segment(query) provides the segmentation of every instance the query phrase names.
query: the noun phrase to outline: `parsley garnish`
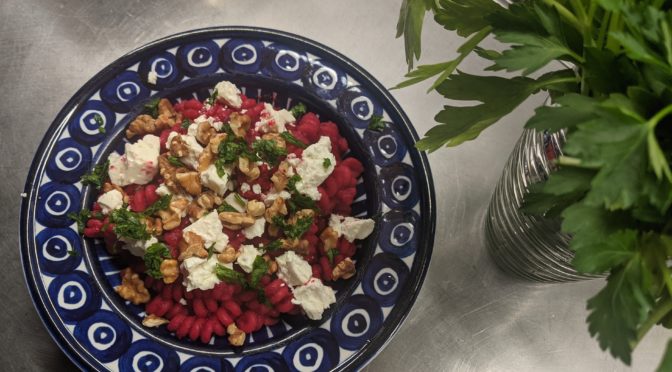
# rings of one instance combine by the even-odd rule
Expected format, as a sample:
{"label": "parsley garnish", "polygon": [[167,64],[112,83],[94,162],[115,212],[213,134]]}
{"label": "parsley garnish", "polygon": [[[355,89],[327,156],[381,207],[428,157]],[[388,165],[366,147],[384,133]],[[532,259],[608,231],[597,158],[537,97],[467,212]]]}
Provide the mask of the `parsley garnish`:
{"label": "parsley garnish", "polygon": [[296,188],[296,183],[300,181],[301,181],[301,177],[297,174],[293,174],[288,180],[287,186],[288,190],[292,193],[298,193],[298,192]]}
{"label": "parsley garnish", "polygon": [[328,158],[324,158],[323,162],[323,166],[326,170],[327,169],[331,166],[331,160]]}
{"label": "parsley garnish", "polygon": [[181,124],[181,126],[182,128],[187,129],[191,124],[190,120],[188,118],[184,118]]}
{"label": "parsley garnish", "polygon": [[172,196],[170,195],[163,195],[155,202],[143,211],[145,215],[149,216],[158,212],[159,211],[165,210],[169,208]]}
{"label": "parsley garnish", "polygon": [[290,112],[297,120],[307,112],[307,107],[301,102],[299,102],[299,103],[295,105],[289,110]]}
{"label": "parsley garnish", "polygon": [[275,240],[271,242],[265,245],[264,245],[263,249],[267,252],[269,252],[274,251],[281,248],[282,244],[280,240]]}
{"label": "parsley garnish", "polygon": [[339,253],[338,249],[332,248],[333,249],[329,249],[326,253],[328,259],[331,264],[335,263],[334,262],[334,259]]}
{"label": "parsley garnish", "polygon": [[94,120],[98,126],[98,129],[99,133],[106,133],[106,130],[103,118],[98,114],[95,114],[94,116]]}
{"label": "parsley garnish", "polygon": [[285,235],[286,236],[291,239],[298,239],[302,237],[309,229],[313,222],[313,216],[307,216],[298,218],[295,224],[290,224],[285,221],[280,215],[273,216],[272,222],[277,226],[282,229]]}
{"label": "parsley garnish", "polygon": [[96,189],[100,189],[105,181],[109,178],[108,173],[109,164],[109,160],[106,160],[104,163],[96,165],[91,171],[91,172],[82,176],[81,179],[82,184],[87,185],[93,185]]}
{"label": "parsley garnish", "polygon": [[218,158],[216,162],[216,167],[219,161],[219,167],[223,168],[224,165],[233,164],[239,157],[243,156],[253,161],[259,160],[255,153],[249,149],[247,142],[243,138],[239,138],[232,135],[228,135],[225,139],[220,142],[218,149]]}
{"label": "parsley garnish", "polygon": [[215,102],[218,96],[218,90],[216,89],[214,89],[212,93],[208,99],[206,99],[206,103],[210,105],[213,105]]}
{"label": "parsley garnish", "polygon": [[385,126],[385,122],[383,121],[383,117],[379,115],[373,115],[368,125],[368,129],[371,130],[376,131],[380,131],[384,130]]}
{"label": "parsley garnish", "polygon": [[85,209],[77,213],[75,212],[71,212],[67,214],[67,217],[71,219],[77,223],[78,232],[81,234],[83,233],[84,229],[89,218],[91,218],[91,213],[89,210]]}
{"label": "parsley garnish", "polygon": [[279,161],[281,157],[287,155],[287,149],[277,146],[277,143],[273,140],[268,140],[260,139],[253,142],[252,147],[257,156],[262,160],[272,165],[276,165]]}
{"label": "parsley garnish", "polygon": [[285,131],[280,134],[281,138],[282,138],[288,143],[303,149],[304,149],[308,146],[306,144],[302,142],[293,135],[288,131]]}
{"label": "parsley garnish", "polygon": [[239,212],[234,207],[229,204],[225,202],[217,208],[217,210],[219,213],[224,212]]}
{"label": "parsley garnish", "polygon": [[157,118],[158,116],[158,107],[160,99],[159,98],[155,98],[144,105],[144,113],[145,113],[153,117],[153,118]]}
{"label": "parsley garnish", "polygon": [[234,198],[237,204],[239,204],[242,208],[246,207],[247,203],[246,202],[238,193],[234,193]]}
{"label": "parsley garnish", "polygon": [[145,265],[147,274],[157,279],[163,278],[163,276],[160,270],[160,266],[163,260],[171,257],[170,252],[166,246],[162,243],[154,243],[148,247],[145,253],[143,258]]}
{"label": "parsley garnish", "polygon": [[219,264],[217,264],[215,268],[215,273],[219,279],[228,283],[246,285],[245,277],[243,274],[227,267]]}
{"label": "parsley garnish", "polygon": [[207,248],[208,256],[208,258],[212,257],[215,253],[219,253],[215,250],[214,243],[209,247]]}
{"label": "parsley garnish", "polygon": [[146,225],[144,221],[144,215],[142,214],[133,212],[124,208],[120,208],[113,211],[109,214],[110,222],[114,224],[114,231],[117,236],[141,241],[147,240],[151,237],[150,233],[146,230]]}
{"label": "parsley garnish", "polygon": [[301,181],[301,177],[297,174],[295,174],[288,179],[287,189],[288,189],[291,195],[291,199],[286,201],[290,212],[293,213],[301,209],[317,209],[316,203],[313,199],[297,190],[296,185],[297,182]]}
{"label": "parsley garnish", "polygon": [[267,273],[269,267],[267,262],[263,258],[262,256],[256,256],[253,265],[252,271],[250,274],[250,285],[253,287],[257,287],[261,278]]}
{"label": "parsley garnish", "polygon": [[185,166],[178,157],[170,155],[166,157],[168,158],[167,159],[170,164],[177,167],[183,167]]}

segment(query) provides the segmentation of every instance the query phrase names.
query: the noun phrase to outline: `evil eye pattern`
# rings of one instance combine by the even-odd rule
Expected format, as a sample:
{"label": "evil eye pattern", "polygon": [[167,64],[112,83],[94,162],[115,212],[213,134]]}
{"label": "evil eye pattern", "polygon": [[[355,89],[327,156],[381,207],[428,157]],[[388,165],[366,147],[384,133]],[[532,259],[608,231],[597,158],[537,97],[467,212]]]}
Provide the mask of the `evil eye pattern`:
{"label": "evil eye pattern", "polygon": [[132,338],[131,329],[119,316],[112,312],[108,311],[101,311],[88,318],[76,324],[74,334],[82,343],[85,348],[97,359],[103,362],[110,362],[115,360],[121,356],[128,348],[131,343]]}
{"label": "evil eye pattern", "polygon": [[299,79],[308,64],[307,56],[303,53],[297,52],[286,46],[278,43],[274,43],[267,46],[266,53],[264,71],[270,75],[276,77],[289,81],[293,81]]}
{"label": "evil eye pattern", "polygon": [[[357,352],[363,345],[380,343],[387,333],[386,326],[394,329],[409,306],[401,291],[423,279],[416,267],[426,267],[427,256],[414,256],[424,245],[419,237],[424,229],[426,207],[418,207],[423,187],[424,164],[414,155],[413,138],[405,127],[408,123],[393,102],[365,78],[360,80],[358,69],[313,45],[280,34],[263,40],[255,30],[242,32],[223,32],[213,39],[211,34],[152,44],[152,48],[135,52],[103,73],[95,86],[71,102],[82,102],[63,109],[70,119],[58,121],[50,131],[61,135],[50,140],[41,153],[48,154],[30,183],[43,186],[31,192],[27,218],[35,234],[26,240],[33,272],[39,272],[42,279],[30,283],[38,293],[49,300],[45,307],[48,326],[64,336],[71,352],[86,362],[82,369],[156,370],[223,371],[327,371],[356,357],[353,367],[370,358],[370,351]],[[166,329],[132,332],[126,319],[106,309],[120,307],[133,322],[144,317],[144,305],[132,305],[117,297],[102,299],[101,285],[110,288],[120,285],[120,262],[110,257],[101,240],[91,240],[87,243],[102,282],[94,284],[88,261],[84,260],[82,239],[68,213],[79,211],[81,202],[79,178],[92,167],[93,152],[109,153],[111,149],[123,154],[126,141],[115,127],[126,125],[143,104],[154,97],[206,99],[211,93],[203,82],[215,82],[227,77],[241,87],[246,96],[273,102],[276,107],[288,108],[300,100],[308,104],[319,97],[329,107],[322,115],[330,116],[329,109],[344,121],[340,122],[342,133],[352,145],[352,155],[365,159],[367,183],[358,183],[352,213],[360,218],[371,214],[371,205],[388,212],[376,220],[376,235],[369,238],[370,246],[383,249],[361,268],[359,277],[333,286],[340,293],[345,293],[360,280],[362,294],[339,299],[339,305],[326,314],[319,328],[299,314],[283,317],[283,321],[254,333],[247,338],[242,355],[213,357],[200,356],[190,350],[201,346],[187,341],[177,341]],[[388,120],[383,131],[367,130],[373,116],[383,116]],[[232,351],[225,337],[216,337],[211,350],[227,353]],[[180,355],[165,343],[166,338],[180,345]],[[270,350],[265,348],[275,340],[288,340]],[[147,82],[150,70],[156,74],[156,84]],[[300,337],[292,337],[307,327],[313,328]],[[377,187],[381,190],[371,195],[365,192]],[[263,349],[253,353],[247,345]],[[291,89],[270,88],[287,84]],[[414,264],[418,257],[424,257],[421,265]]]}
{"label": "evil eye pattern", "polygon": [[329,371],[338,364],[339,358],[339,348],[337,343],[333,336],[327,331],[321,328],[316,328],[307,335],[293,342],[286,347],[283,352],[283,356],[291,371]]}
{"label": "evil eye pattern", "polygon": [[364,143],[376,164],[383,167],[401,162],[404,158],[408,150],[406,145],[399,133],[392,129],[391,125],[388,123],[382,131],[365,130],[363,139]]}
{"label": "evil eye pattern", "polygon": [[213,41],[206,41],[203,42],[187,44],[180,47],[177,52],[177,62],[179,67],[187,75],[192,77],[200,75],[215,73],[219,67],[217,61],[219,50],[219,46]]}
{"label": "evil eye pattern", "polygon": [[36,245],[40,267],[47,273],[55,275],[71,272],[80,264],[82,257],[81,239],[75,230],[68,228],[45,228],[36,237]]}
{"label": "evil eye pattern", "polygon": [[258,40],[230,39],[223,47],[220,54],[220,63],[224,69],[231,72],[252,73],[256,73],[260,68],[264,51],[264,46],[262,42]]}
{"label": "evil eye pattern", "polygon": [[285,372],[290,370],[281,355],[273,352],[266,352],[264,353],[256,354],[245,357],[238,362],[235,369],[236,372]]}
{"label": "evil eye pattern", "polygon": [[382,310],[378,304],[368,296],[362,295],[353,295],[345,300],[345,301],[331,318],[331,331],[340,346],[348,350],[357,350],[370,340],[373,335],[379,330],[383,322],[383,315]]}
{"label": "evil eye pattern", "polygon": [[38,192],[39,198],[37,202],[36,215],[37,221],[43,225],[50,227],[65,227],[71,225],[73,222],[67,215],[72,212],[78,211],[80,207],[80,192],[74,185],[55,182],[50,182],[40,187]]}
{"label": "evil eye pattern", "polygon": [[68,138],[58,141],[54,148],[54,155],[49,160],[46,171],[48,176],[54,181],[66,183],[75,183],[79,181],[81,177],[89,170],[92,156],[90,148],[82,145],[71,138]]}
{"label": "evil eye pattern", "polygon": [[[68,125],[68,131],[75,140],[83,144],[91,146],[101,143],[106,137],[107,133],[111,131],[115,123],[116,118],[113,112],[102,102],[98,100],[89,100],[77,111]],[[103,130],[101,130],[101,121],[103,125]]]}
{"label": "evil eye pattern", "polygon": [[81,321],[100,309],[101,304],[101,299],[99,290],[95,288],[90,277],[81,272],[74,272],[74,273],[57,276],[49,285],[48,290],[49,296],[52,300],[60,316],[67,321]]}
{"label": "evil eye pattern", "polygon": [[233,366],[227,360],[203,357],[192,357],[185,362],[181,365],[179,371],[182,372],[229,372],[234,371]]}
{"label": "evil eye pattern", "polygon": [[419,200],[419,195],[418,190],[414,189],[414,185],[417,184],[414,180],[415,175],[413,168],[406,164],[398,163],[388,167],[382,168],[380,172],[380,180],[382,187],[383,201],[390,206],[394,208],[412,208]]}
{"label": "evil eye pattern", "polygon": [[118,75],[102,87],[100,94],[102,100],[114,110],[118,112],[125,113],[130,111],[149,96],[149,90],[141,80],[137,72],[127,70]]}
{"label": "evil eye pattern", "polygon": [[402,258],[409,256],[416,252],[418,238],[416,228],[418,226],[419,216],[412,210],[392,210],[383,215],[379,240],[380,247],[386,252],[390,253]]}
{"label": "evil eye pattern", "polygon": [[119,360],[119,368],[120,372],[130,372],[141,371],[145,372],[154,371],[174,371],[178,370],[179,364],[179,357],[175,351],[151,341],[145,339],[132,343],[128,350]]}
{"label": "evil eye pattern", "polygon": [[[179,68],[178,70],[176,59],[173,54],[167,52],[163,52],[149,58],[141,63],[138,72],[146,84],[158,88],[163,88],[171,86],[179,82],[182,76]],[[156,83],[149,82],[149,75],[152,71],[156,77]]]}
{"label": "evil eye pattern", "polygon": [[347,76],[341,71],[327,62],[321,61],[315,61],[303,75],[302,80],[304,87],[316,94],[322,98],[328,100],[336,99],[347,85]]}
{"label": "evil eye pattern", "polygon": [[338,98],[337,103],[337,110],[341,113],[357,128],[366,129],[374,116],[382,116],[383,112],[382,107],[372,95],[367,92],[360,86],[353,86],[344,91]]}
{"label": "evil eye pattern", "polygon": [[377,301],[380,305],[385,307],[394,305],[399,295],[409,273],[409,269],[406,264],[397,257],[388,253],[379,253],[371,260],[363,278],[362,287],[365,294]]}

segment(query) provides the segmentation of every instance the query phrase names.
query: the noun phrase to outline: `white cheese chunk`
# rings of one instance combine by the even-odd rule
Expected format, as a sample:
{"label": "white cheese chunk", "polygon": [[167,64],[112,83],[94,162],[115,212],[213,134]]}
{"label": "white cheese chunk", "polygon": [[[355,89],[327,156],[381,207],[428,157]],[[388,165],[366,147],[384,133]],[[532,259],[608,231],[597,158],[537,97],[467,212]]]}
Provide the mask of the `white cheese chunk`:
{"label": "white cheese chunk", "polygon": [[196,136],[198,129],[198,124],[205,122],[209,123],[211,127],[215,128],[216,131],[221,131],[223,127],[223,123],[212,117],[209,117],[205,115],[201,115],[196,118],[192,124],[188,128],[188,135]]}
{"label": "white cheese chunk", "polygon": [[114,210],[123,207],[123,197],[122,193],[115,189],[113,189],[103,194],[98,197],[97,201],[99,205],[102,209],[102,214],[107,214]]}
{"label": "white cheese chunk", "polygon": [[282,198],[286,200],[291,198],[291,194],[283,189],[281,192],[276,192],[273,188],[272,191],[267,194],[263,197],[264,203],[268,206],[272,204],[278,197]]}
{"label": "white cheese chunk", "polygon": [[242,183],[240,187],[240,191],[244,193],[245,193],[251,190],[251,186],[247,183]]}
{"label": "white cheese chunk", "polygon": [[261,186],[258,184],[254,184],[252,187],[252,189],[253,193],[258,194],[262,193],[261,192]]}
{"label": "white cheese chunk", "polygon": [[156,238],[152,236],[149,240],[144,241],[125,238],[119,239],[125,243],[123,248],[127,250],[132,254],[139,257],[144,257],[145,252],[149,246],[158,242]]}
{"label": "white cheese chunk", "polygon": [[309,319],[316,320],[321,319],[324,311],[332,304],[336,302],[335,293],[333,289],[324,285],[318,278],[313,278],[307,283],[297,288],[293,289],[294,298],[291,303],[301,306]]}
{"label": "white cheese chunk", "polygon": [[307,282],[312,276],[312,269],[310,264],[300,256],[292,251],[288,251],[275,259],[278,266],[278,277],[287,283],[291,287],[299,286]]}
{"label": "white cheese chunk", "polygon": [[229,174],[225,171],[224,175],[220,177],[214,164],[211,164],[205,171],[200,174],[200,179],[202,184],[215,192],[218,196],[223,196],[228,189],[228,182]]}
{"label": "white cheese chunk", "polygon": [[268,103],[264,103],[264,109],[260,114],[260,119],[255,125],[256,130],[263,133],[268,133],[272,132],[277,133],[281,133],[286,131],[286,124],[295,122],[296,120],[290,112],[285,109],[275,110],[272,105]]}
{"label": "white cheese chunk", "polygon": [[168,187],[164,184],[162,183],[156,190],[157,195],[161,196],[172,195],[172,193]]}
{"label": "white cheese chunk", "polygon": [[250,226],[243,229],[244,236],[248,239],[253,239],[257,237],[261,237],[265,231],[265,227],[266,221],[264,217],[256,219],[254,224]]}
{"label": "white cheese chunk", "polygon": [[[207,259],[196,257],[191,257],[184,260],[181,266],[185,272],[183,284],[186,286],[187,292],[195,289],[208,290],[213,288],[220,280],[215,273],[215,268],[218,263],[217,257],[214,255]],[[224,264],[222,265],[232,269],[232,264]]]}
{"label": "white cheese chunk", "polygon": [[185,228],[182,233],[191,232],[203,238],[205,247],[208,248],[214,245],[214,249],[218,252],[222,252],[230,240],[227,235],[223,233],[223,226],[219,218],[217,211],[215,210],[204,216]]}
{"label": "white cheese chunk", "polygon": [[247,273],[251,273],[253,269],[254,260],[261,254],[258,249],[251,245],[241,245],[239,251],[239,255],[236,261],[236,263],[240,266],[243,271]]}
{"label": "white cheese chunk", "polygon": [[113,152],[108,158],[110,162],[108,169],[108,173],[112,182],[117,185],[124,186],[131,184],[147,184],[154,178],[158,171],[158,159],[160,147],[160,142],[159,137],[152,135],[147,135],[135,143],[125,145],[125,152],[123,156]]}
{"label": "white cheese chunk", "polygon": [[181,135],[176,132],[171,132],[167,138],[166,147],[170,150],[172,139],[178,135],[185,143],[188,149],[187,154],[181,157],[180,160],[187,166],[195,170],[198,168],[198,163],[199,157],[203,151],[203,147],[199,144],[195,137],[191,135]]}
{"label": "white cheese chunk", "polygon": [[222,81],[217,83],[214,88],[217,92],[217,100],[222,101],[232,107],[236,108],[240,108],[242,104],[242,99],[240,96],[240,90],[236,86],[236,85],[228,81]]}
{"label": "white cheese chunk", "polygon": [[231,193],[225,197],[224,200],[225,202],[241,213],[245,213],[246,212],[247,200],[243,198],[239,195],[235,193]]}
{"label": "white cheese chunk", "polygon": [[156,85],[158,76],[156,72],[153,70],[151,71],[149,71],[148,74],[147,79],[148,83]]}
{"label": "white cheese chunk", "polygon": [[364,239],[372,233],[375,227],[375,221],[371,219],[360,219],[352,217],[346,217],[335,214],[332,214],[330,218],[329,225],[333,230],[337,232],[339,236],[344,236],[350,243],[351,241]]}
{"label": "white cheese chunk", "polygon": [[[318,190],[318,186],[324,182],[333,171],[337,161],[331,151],[331,142],[328,136],[322,136],[317,143],[310,145],[303,151],[301,159],[295,167],[296,173],[301,177],[300,181],[296,183],[296,190],[306,195],[315,200],[320,200],[321,196]],[[325,167],[326,158],[329,166]]]}

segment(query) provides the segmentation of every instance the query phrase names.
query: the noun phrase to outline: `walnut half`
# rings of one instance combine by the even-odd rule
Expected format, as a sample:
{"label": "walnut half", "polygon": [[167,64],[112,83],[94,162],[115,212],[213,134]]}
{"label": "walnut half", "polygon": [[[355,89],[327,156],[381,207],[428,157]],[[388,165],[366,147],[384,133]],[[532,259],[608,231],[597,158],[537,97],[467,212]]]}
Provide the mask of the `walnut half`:
{"label": "walnut half", "polygon": [[136,305],[143,303],[147,303],[150,299],[150,295],[148,291],[145,287],[143,281],[139,278],[138,274],[134,273],[130,267],[121,271],[120,273],[122,281],[121,285],[115,287],[115,291],[123,298],[130,301]]}
{"label": "walnut half", "polygon": [[178,261],[174,259],[164,259],[160,265],[160,271],[163,277],[163,283],[170,284],[176,281],[180,274],[178,263]]}
{"label": "walnut half", "polygon": [[178,244],[180,254],[178,258],[179,261],[183,261],[188,258],[196,256],[202,258],[208,258],[208,253],[204,245],[204,241],[202,237],[190,231],[186,231],[188,232],[183,233],[183,237]]}
{"label": "walnut half", "polygon": [[153,314],[149,314],[144,318],[142,322],[143,326],[147,327],[152,328],[158,327],[164,324],[168,324],[169,320],[159,317]]}
{"label": "walnut half", "polygon": [[333,280],[338,280],[339,278],[348,279],[355,275],[356,271],[354,262],[349,258],[345,258],[343,261],[339,262],[333,270],[332,273]]}
{"label": "walnut half", "polygon": [[231,323],[227,328],[227,332],[229,335],[228,339],[229,343],[233,346],[242,346],[244,343],[246,336],[247,335],[234,324],[236,323]]}

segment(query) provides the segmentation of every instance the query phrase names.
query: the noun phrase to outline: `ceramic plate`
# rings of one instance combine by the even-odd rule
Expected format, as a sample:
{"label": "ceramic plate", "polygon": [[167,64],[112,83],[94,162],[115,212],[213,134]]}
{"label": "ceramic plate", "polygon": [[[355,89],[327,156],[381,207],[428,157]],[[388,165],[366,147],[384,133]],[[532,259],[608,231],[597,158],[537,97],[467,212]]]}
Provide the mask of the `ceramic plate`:
{"label": "ceramic plate", "polygon": [[[28,286],[38,312],[54,340],[80,368],[103,370],[237,370],[340,370],[363,366],[378,353],[402,323],[417,296],[431,257],[435,221],[433,185],[426,157],[412,147],[417,136],[405,114],[388,92],[358,65],[333,50],[304,38],[281,32],[257,28],[225,27],[190,31],[159,40],[123,56],[95,76],[71,98],[53,122],[38,149],[26,183],[20,225],[22,258]],[[259,97],[285,108],[300,100],[321,117],[336,122],[350,144],[352,155],[361,160],[367,169],[358,188],[352,214],[376,218],[376,231],[358,247],[356,276],[338,285],[336,302],[319,322],[288,318],[252,334],[241,348],[230,348],[225,339],[215,338],[207,345],[176,339],[164,327],[148,329],[142,326],[143,309],[124,302],[112,289],[120,283],[117,259],[108,256],[101,242],[81,238],[68,214],[91,206],[94,191],[79,182],[81,176],[112,152],[124,148],[124,128],[142,109],[143,104],[156,97],[166,97],[174,101],[194,97],[206,99],[215,83],[225,79],[235,82],[248,97]],[[366,129],[372,115],[382,115],[388,126],[381,132]],[[96,114],[104,119],[105,133],[99,132]],[[158,75],[155,84],[147,81],[150,70]]]}

